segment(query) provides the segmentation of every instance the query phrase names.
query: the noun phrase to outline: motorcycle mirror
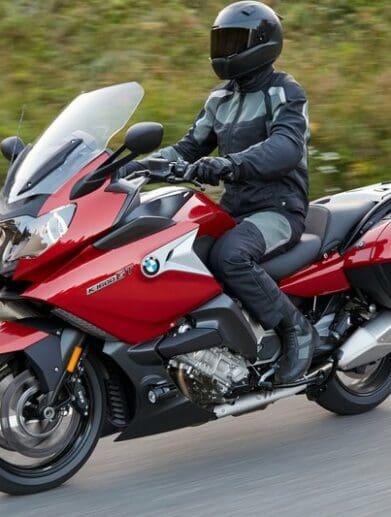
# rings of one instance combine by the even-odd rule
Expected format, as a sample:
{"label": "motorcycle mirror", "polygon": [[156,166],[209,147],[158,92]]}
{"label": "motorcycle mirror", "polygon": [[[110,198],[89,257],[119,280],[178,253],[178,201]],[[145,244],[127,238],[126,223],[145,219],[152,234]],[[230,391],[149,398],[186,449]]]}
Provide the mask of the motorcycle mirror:
{"label": "motorcycle mirror", "polygon": [[139,155],[152,152],[161,144],[164,130],[162,124],[151,122],[143,122],[135,124],[129,128],[125,136],[124,147],[132,151],[131,153],[120,160],[112,162],[113,156],[119,155],[118,151],[122,151],[122,147],[113,155],[107,164],[90,173],[76,182],[71,191],[70,196],[70,201],[90,193],[101,187],[108,175],[114,173],[122,166],[128,163]]}
{"label": "motorcycle mirror", "polygon": [[127,131],[125,138],[124,144],[127,149],[131,150],[134,155],[137,155],[149,153],[155,150],[162,142],[164,130],[161,124],[153,122],[143,122],[132,125]]}
{"label": "motorcycle mirror", "polygon": [[24,142],[17,136],[11,136],[1,141],[0,146],[1,151],[3,155],[9,162],[13,162],[17,157],[21,153],[25,147]]}

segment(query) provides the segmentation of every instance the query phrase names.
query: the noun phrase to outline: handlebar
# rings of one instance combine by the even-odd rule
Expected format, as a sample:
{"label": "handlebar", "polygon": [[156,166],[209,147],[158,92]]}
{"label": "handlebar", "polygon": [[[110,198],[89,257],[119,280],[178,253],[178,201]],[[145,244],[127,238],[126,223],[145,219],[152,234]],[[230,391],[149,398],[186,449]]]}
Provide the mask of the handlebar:
{"label": "handlebar", "polygon": [[173,184],[186,183],[190,183],[196,186],[202,190],[204,190],[204,186],[194,178],[194,174],[189,167],[190,163],[183,160],[169,163],[165,160],[159,159],[151,159],[148,164],[149,168],[144,170],[137,171],[126,177],[129,179],[133,179],[139,177],[145,177],[155,181],[160,181]]}
{"label": "handlebar", "polygon": [[[196,179],[194,170],[190,167],[190,163],[183,160],[179,160],[175,162],[168,162],[162,159],[150,159],[148,165],[149,168],[145,170],[135,172],[128,177],[129,179],[144,176],[156,181],[162,181],[173,184],[186,183],[190,183],[203,190],[206,188]],[[233,177],[232,173],[228,173],[223,179],[228,182],[232,181]]]}
{"label": "handlebar", "polygon": [[[189,167],[190,163],[183,161],[179,161],[171,164],[172,170],[176,172],[176,175],[182,178],[182,181],[187,182],[193,183],[197,185],[202,187],[202,184],[194,179],[195,174],[194,174],[193,170]],[[231,182],[234,180],[234,176],[232,172],[227,172],[221,179],[227,182]]]}
{"label": "handlebar", "polygon": [[172,177],[167,180],[176,183],[180,183],[184,182],[187,183],[191,183],[203,190],[205,189],[201,183],[195,179],[195,175],[191,167],[189,167],[190,163],[182,160],[180,160],[170,164],[170,170],[172,173]]}

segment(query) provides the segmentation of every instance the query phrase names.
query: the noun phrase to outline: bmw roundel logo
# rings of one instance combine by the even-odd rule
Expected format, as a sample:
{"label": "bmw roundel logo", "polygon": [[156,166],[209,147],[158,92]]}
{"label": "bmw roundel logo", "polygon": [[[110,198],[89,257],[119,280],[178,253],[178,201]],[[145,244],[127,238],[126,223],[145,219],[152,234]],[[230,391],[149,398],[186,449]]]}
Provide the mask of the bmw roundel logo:
{"label": "bmw roundel logo", "polygon": [[148,257],[143,260],[142,267],[144,273],[149,276],[152,276],[157,274],[160,268],[160,265],[159,260],[153,257]]}

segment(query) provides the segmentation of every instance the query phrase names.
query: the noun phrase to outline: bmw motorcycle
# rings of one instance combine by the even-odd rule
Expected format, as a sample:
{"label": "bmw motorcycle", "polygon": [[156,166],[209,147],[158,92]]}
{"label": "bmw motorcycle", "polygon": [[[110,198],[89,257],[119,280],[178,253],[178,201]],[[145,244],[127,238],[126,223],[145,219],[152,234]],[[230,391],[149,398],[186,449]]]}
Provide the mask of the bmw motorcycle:
{"label": "bmw motorcycle", "polygon": [[[215,241],[236,222],[198,189],[189,187],[194,180],[181,163],[120,177],[119,169],[140,154],[151,152],[161,144],[163,129],[158,123],[137,123],[128,130],[122,146],[115,151],[108,149],[109,140],[126,125],[144,95],[138,83],[126,83],[80,95],[68,106],[33,145],[26,145],[17,137],[6,138],[0,148],[10,164],[0,200],[0,490],[10,494],[27,494],[51,489],[66,481],[84,465],[100,437],[115,433],[118,442],[263,409],[282,398],[302,394],[334,413],[353,415],[373,409],[391,394],[391,184],[387,182],[325,197],[310,204],[305,233],[299,243],[284,255],[265,262],[263,266],[318,330],[321,339],[308,374],[290,385],[275,385],[274,368],[281,354],[281,343],[274,331],[265,331],[236,300],[229,296],[208,270],[208,254]],[[160,182],[160,188],[149,190],[143,187],[150,181]]]}

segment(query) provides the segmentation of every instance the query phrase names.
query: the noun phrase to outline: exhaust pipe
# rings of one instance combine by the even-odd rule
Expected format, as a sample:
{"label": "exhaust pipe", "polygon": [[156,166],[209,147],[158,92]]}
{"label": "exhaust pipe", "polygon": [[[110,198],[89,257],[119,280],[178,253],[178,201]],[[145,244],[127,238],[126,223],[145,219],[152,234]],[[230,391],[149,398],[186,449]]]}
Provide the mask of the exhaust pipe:
{"label": "exhaust pipe", "polygon": [[376,317],[365,324],[354,332],[340,348],[342,355],[338,363],[338,368],[344,370],[349,370],[378,360],[391,353],[391,311],[384,311]]}
{"label": "exhaust pipe", "polygon": [[217,418],[220,418],[228,416],[236,416],[262,408],[280,399],[292,396],[307,389],[307,385],[294,386],[296,387],[278,389],[271,392],[255,393],[242,396],[233,404],[225,404],[219,405],[214,408],[214,412]]}
{"label": "exhaust pipe", "polygon": [[292,396],[304,391],[312,384],[316,384],[323,383],[333,368],[333,362],[327,362],[304,376],[301,380],[300,384],[279,388],[272,391],[254,392],[240,397],[232,404],[227,403],[215,406],[213,410],[217,418],[229,416],[238,416],[242,414],[251,412],[258,409],[262,409],[278,400]]}

